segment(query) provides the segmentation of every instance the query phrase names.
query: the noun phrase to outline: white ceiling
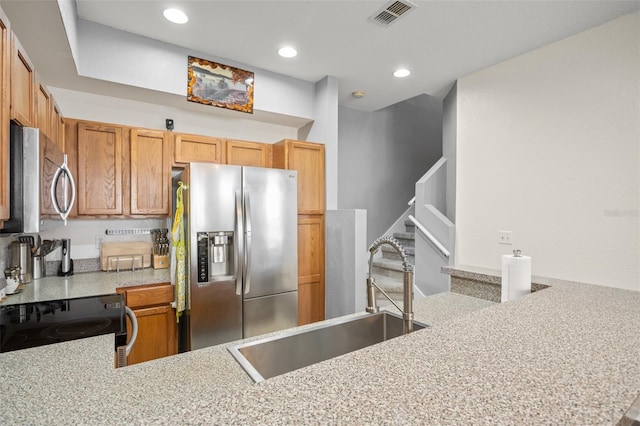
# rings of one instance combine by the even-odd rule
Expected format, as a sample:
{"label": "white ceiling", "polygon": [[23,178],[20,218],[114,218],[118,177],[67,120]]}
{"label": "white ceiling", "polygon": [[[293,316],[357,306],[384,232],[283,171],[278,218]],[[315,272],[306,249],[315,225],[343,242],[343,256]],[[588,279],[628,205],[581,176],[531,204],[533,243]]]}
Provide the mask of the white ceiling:
{"label": "white ceiling", "polygon": [[[443,97],[457,78],[603,23],[624,14],[640,10],[640,1],[480,1],[414,1],[418,7],[386,28],[368,19],[388,2],[363,0],[353,1],[326,0],[322,1],[168,0],[117,1],[113,0],[76,0],[79,18],[245,64],[247,68],[256,67],[313,82],[329,75],[339,78],[339,103],[352,108],[373,111],[422,93]],[[2,0],[0,4],[14,25],[14,14],[21,26],[31,25],[42,33],[28,36],[39,37],[39,42],[29,42],[52,70],[68,71],[72,65],[70,54],[59,46],[55,47],[60,54],[52,54],[54,39],[65,34],[42,35],[43,28],[49,20],[57,21],[49,31],[61,32],[60,17],[51,16],[52,0],[46,5],[34,6],[35,1]],[[168,6],[182,8],[191,19],[186,25],[171,24],[161,14]],[[300,52],[296,58],[286,59],[277,56],[277,49],[284,45],[292,45]],[[62,85],[76,85],[87,87],[87,82],[50,75],[48,79]],[[413,73],[405,79],[393,78],[392,73],[396,67],[406,67]],[[359,90],[366,92],[364,99],[352,99],[351,92]],[[39,24],[25,18],[28,14],[39,14]],[[24,40],[29,55],[35,55]],[[69,63],[53,64],[54,60]],[[21,40],[23,35],[16,29]],[[38,60],[32,57],[38,67]]]}

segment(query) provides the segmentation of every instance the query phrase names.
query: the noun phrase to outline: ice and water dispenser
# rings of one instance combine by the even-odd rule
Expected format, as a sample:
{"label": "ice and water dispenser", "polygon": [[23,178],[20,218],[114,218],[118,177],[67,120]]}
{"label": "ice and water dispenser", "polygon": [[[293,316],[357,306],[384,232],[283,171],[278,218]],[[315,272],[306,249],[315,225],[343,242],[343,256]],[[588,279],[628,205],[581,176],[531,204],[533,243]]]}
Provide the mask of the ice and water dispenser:
{"label": "ice and water dispenser", "polygon": [[234,231],[218,231],[214,232],[197,232],[198,269],[198,282],[207,282],[234,279],[235,269],[235,262],[234,235]]}

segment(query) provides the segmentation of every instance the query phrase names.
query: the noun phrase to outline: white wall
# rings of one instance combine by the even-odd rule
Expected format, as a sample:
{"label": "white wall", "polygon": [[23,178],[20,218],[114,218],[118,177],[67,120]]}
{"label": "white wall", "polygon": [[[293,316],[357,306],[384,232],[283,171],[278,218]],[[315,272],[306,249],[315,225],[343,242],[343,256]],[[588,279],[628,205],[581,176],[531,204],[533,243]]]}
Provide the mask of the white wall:
{"label": "white wall", "polygon": [[143,102],[64,89],[53,87],[49,87],[64,116],[72,118],[163,130],[165,126],[165,118],[173,118],[175,126],[174,131],[178,132],[254,141],[266,143],[273,143],[283,139],[297,137],[297,129],[293,127],[243,119],[243,114],[235,113],[231,117],[216,115],[158,104]]}
{"label": "white wall", "polygon": [[443,157],[447,160],[446,169],[446,207],[443,212],[451,222],[455,221],[456,209],[456,175],[457,123],[457,82],[451,89],[443,101]]}
{"label": "white wall", "polygon": [[[516,248],[533,257],[533,274],[623,288],[640,290],[640,14],[626,16],[460,79],[458,83],[456,247],[457,264],[500,269],[501,256]],[[514,244],[510,246],[496,244],[499,229],[512,231]]]}
{"label": "white wall", "polygon": [[189,55],[245,69],[255,73],[254,109],[305,118],[313,118],[314,83],[293,78],[248,66],[226,58],[220,58],[111,28],[106,26],[79,19],[77,23],[79,50],[77,61],[78,75],[187,97],[187,68]]}
{"label": "white wall", "polygon": [[[170,228],[170,223],[168,219],[156,218],[143,219],[71,219],[67,222],[67,226],[58,226],[60,221],[56,221],[56,226],[48,230],[39,232],[41,239],[71,239],[71,249],[70,253],[72,259],[90,259],[100,257],[100,248],[96,244],[96,238],[101,238],[103,242],[143,241],[151,243],[151,234],[106,235],[105,230],[133,230],[163,228]],[[46,257],[46,261],[61,260],[61,250],[57,250]]]}

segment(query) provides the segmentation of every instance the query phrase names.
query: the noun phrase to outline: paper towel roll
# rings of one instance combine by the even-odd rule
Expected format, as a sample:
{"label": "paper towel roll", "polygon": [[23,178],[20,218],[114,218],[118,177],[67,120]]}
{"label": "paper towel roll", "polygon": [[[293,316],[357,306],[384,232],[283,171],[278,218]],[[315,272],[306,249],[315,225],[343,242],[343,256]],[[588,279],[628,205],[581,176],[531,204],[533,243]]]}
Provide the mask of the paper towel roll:
{"label": "paper towel roll", "polygon": [[531,257],[526,256],[502,255],[502,271],[501,294],[501,301],[502,303],[519,298],[531,292]]}

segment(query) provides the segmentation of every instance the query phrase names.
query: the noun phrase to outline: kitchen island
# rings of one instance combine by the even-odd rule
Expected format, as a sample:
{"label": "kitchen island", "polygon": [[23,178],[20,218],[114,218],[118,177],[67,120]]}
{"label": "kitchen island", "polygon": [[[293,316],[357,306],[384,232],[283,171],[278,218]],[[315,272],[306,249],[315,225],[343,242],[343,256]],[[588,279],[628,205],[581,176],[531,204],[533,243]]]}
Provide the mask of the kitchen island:
{"label": "kitchen island", "polygon": [[113,338],[103,336],[0,355],[0,388],[4,396],[0,424],[80,423],[84,424],[181,423],[222,424],[368,424],[392,423],[407,424],[616,424],[640,392],[640,292],[549,279],[543,283],[550,287],[503,305],[448,292],[415,302],[416,319],[433,325],[429,328],[255,384],[248,377],[222,345],[216,346],[124,368],[113,369]]}

